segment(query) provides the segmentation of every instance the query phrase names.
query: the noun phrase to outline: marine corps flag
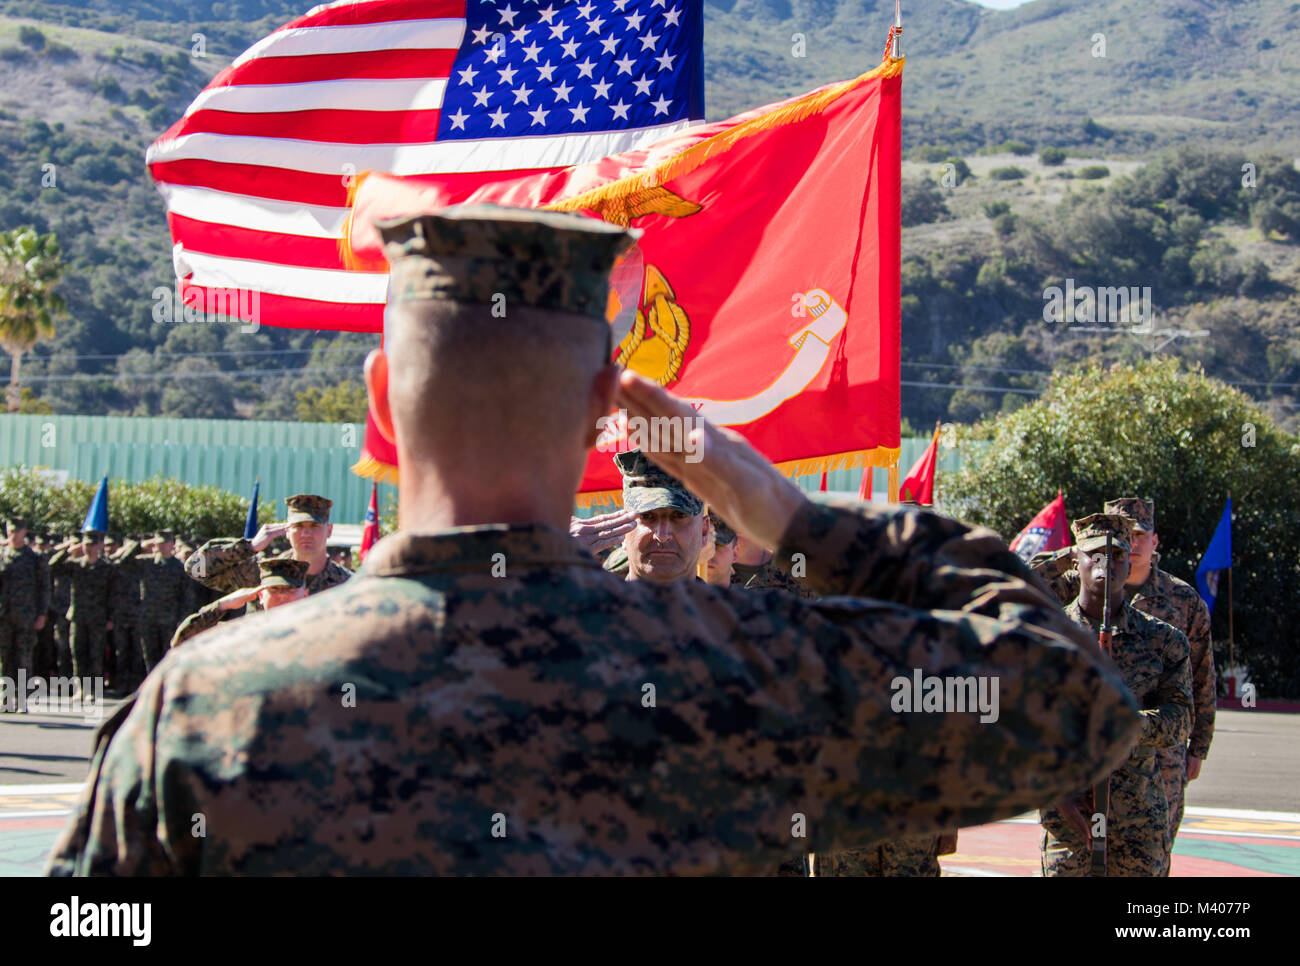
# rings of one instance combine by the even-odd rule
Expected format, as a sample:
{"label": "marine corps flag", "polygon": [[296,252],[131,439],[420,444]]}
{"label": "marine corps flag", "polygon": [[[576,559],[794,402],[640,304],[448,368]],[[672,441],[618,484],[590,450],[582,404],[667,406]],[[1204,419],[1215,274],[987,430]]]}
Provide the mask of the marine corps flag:
{"label": "marine corps flag", "polygon": [[[656,380],[716,423],[733,427],[786,472],[805,475],[851,466],[888,466],[899,453],[900,262],[900,90],[903,59],[887,58],[879,68],[855,78],[715,124],[696,127],[650,146],[580,166],[486,184],[465,185],[444,177],[371,174],[358,180],[347,238],[349,265],[372,273],[385,267],[374,220],[480,202],[573,211],[644,231],[631,256],[615,272],[634,273],[630,305],[612,306],[616,362]],[[578,502],[617,500],[621,480],[610,456],[648,442],[615,413],[590,457]],[[370,420],[359,473],[392,480],[395,451]]]}

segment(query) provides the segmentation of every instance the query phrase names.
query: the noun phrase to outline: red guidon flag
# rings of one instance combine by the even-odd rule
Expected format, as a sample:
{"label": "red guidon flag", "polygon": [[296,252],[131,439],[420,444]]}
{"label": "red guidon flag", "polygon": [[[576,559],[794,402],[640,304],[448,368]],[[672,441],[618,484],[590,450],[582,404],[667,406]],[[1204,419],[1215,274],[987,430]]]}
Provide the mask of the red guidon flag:
{"label": "red guidon flag", "polygon": [[[880,67],[859,77],[712,125],[700,126],[642,149],[564,170],[466,188],[442,179],[370,174],[359,183],[348,233],[350,265],[373,273],[385,267],[374,220],[478,202],[573,211],[644,231],[635,251],[614,273],[636,273],[626,331],[617,319],[615,361],[659,382],[717,424],[734,427],[784,471],[801,476],[844,467],[893,465],[899,453],[900,261],[900,98],[902,59],[887,59]],[[617,500],[622,484],[611,453],[647,444],[647,427],[627,426],[622,413],[614,415],[589,459],[578,502]],[[371,419],[359,473],[392,480],[396,453]]]}
{"label": "red guidon flag", "polygon": [[377,483],[374,482],[365,518],[362,538],[359,550],[359,560],[363,562],[369,551],[379,539],[379,515],[377,495]]}
{"label": "red guidon flag", "polygon": [[1042,509],[1010,543],[1010,549],[1027,562],[1037,553],[1054,551],[1068,546],[1070,542],[1067,515],[1064,501],[1063,492],[1058,491],[1057,497]]}
{"label": "red guidon flag", "polygon": [[933,493],[937,469],[937,452],[940,428],[936,426],[931,442],[922,455],[913,466],[900,485],[899,500],[910,501],[927,506],[933,505]]}

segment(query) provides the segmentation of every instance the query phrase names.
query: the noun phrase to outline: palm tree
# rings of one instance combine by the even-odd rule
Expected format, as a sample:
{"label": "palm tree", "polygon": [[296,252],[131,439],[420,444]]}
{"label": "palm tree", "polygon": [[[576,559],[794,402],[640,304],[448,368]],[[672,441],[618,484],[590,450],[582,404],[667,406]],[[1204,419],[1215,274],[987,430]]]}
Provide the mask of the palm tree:
{"label": "palm tree", "polygon": [[60,249],[54,234],[39,235],[33,227],[28,226],[0,232],[0,344],[11,356],[11,374],[7,394],[9,412],[19,411],[21,401],[20,372],[21,357],[41,340],[52,338],[55,332],[53,318],[65,308],[64,300],[52,290],[63,274]]}

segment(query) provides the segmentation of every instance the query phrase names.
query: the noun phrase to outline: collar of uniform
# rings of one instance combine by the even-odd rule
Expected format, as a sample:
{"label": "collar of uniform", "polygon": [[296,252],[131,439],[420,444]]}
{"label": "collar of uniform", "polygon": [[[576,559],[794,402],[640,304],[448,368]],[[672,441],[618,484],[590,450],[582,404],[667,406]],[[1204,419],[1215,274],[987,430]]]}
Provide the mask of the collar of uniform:
{"label": "collar of uniform", "polygon": [[1130,601],[1139,596],[1146,598],[1157,596],[1159,592],[1159,553],[1153,553],[1150,569],[1146,579],[1127,596]]}
{"label": "collar of uniform", "polygon": [[[1082,624],[1095,632],[1099,630],[1099,622],[1095,621],[1082,611],[1080,601],[1077,597],[1066,609],[1067,615],[1077,623]],[[1112,623],[1114,633],[1119,634],[1129,631],[1131,623],[1129,615],[1132,609],[1131,605],[1126,602]]]}
{"label": "collar of uniform", "polygon": [[584,551],[575,539],[566,533],[542,524],[495,524],[454,528],[430,533],[398,532],[383,539],[370,550],[360,571],[365,575],[390,576],[428,572],[472,569],[477,571],[494,564],[493,555],[500,553],[508,568],[524,564],[542,564],[601,568],[600,562]]}

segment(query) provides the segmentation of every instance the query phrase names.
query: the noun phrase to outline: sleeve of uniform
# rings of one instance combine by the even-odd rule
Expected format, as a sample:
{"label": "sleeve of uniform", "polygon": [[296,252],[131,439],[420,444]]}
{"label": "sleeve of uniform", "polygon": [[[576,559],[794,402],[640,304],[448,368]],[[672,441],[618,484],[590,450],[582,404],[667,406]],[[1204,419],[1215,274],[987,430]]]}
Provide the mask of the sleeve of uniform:
{"label": "sleeve of uniform", "polygon": [[1193,711],[1188,639],[1179,630],[1161,622],[1155,622],[1159,633],[1158,644],[1164,664],[1156,697],[1156,708],[1143,709],[1143,734],[1140,744],[1160,748],[1174,747],[1186,742],[1191,726]]}
{"label": "sleeve of uniform", "polygon": [[1066,605],[1072,602],[1079,594],[1079,578],[1074,566],[1073,547],[1067,547],[1056,551],[1040,553],[1034,556],[1030,562],[1031,569],[1044,579],[1061,604]]}
{"label": "sleeve of uniform", "polygon": [[1189,644],[1194,710],[1188,753],[1202,759],[1207,758],[1214,731],[1217,695],[1217,676],[1211,636],[1209,611],[1203,600],[1198,595],[1192,600],[1187,636]]}
{"label": "sleeve of uniform", "polygon": [[242,538],[236,539],[220,538],[207,541],[186,560],[185,567],[190,577],[207,587],[225,594],[244,587],[256,586],[260,581],[256,552],[252,548],[251,542]]}
{"label": "sleeve of uniform", "polygon": [[36,590],[37,600],[37,615],[45,615],[50,608],[52,588],[50,569],[47,561],[42,557],[38,557],[37,561],[36,576],[37,586]]}
{"label": "sleeve of uniform", "polygon": [[160,799],[171,802],[166,790],[173,776],[159,773],[154,742],[163,703],[160,676],[151,674],[139,691],[116,711],[97,732],[89,774],[74,813],[50,855],[45,874],[52,876],[167,876],[196,870],[187,868],[177,853],[197,854],[187,812],[177,808],[170,826],[160,813]]}
{"label": "sleeve of uniform", "polygon": [[206,605],[187,617],[176,630],[168,648],[175,648],[191,638],[221,622],[224,612],[220,609],[218,600]]}
{"label": "sleeve of uniform", "polygon": [[[778,749],[779,773],[798,772],[806,798],[810,827],[809,850],[859,846],[890,836],[929,834],[1009,817],[1050,803],[1107,775],[1126,760],[1142,729],[1136,702],[1089,636],[1072,623],[1026,566],[995,533],[925,512],[808,504],[792,519],[777,554],[787,566],[806,565],[808,584],[819,593],[871,599],[828,598],[807,603],[773,591],[760,598],[766,608],[736,635],[767,679],[765,701],[781,704],[804,745]],[[945,713],[904,698],[929,675],[970,683],[995,696],[996,708],[983,715],[975,708]]]}

